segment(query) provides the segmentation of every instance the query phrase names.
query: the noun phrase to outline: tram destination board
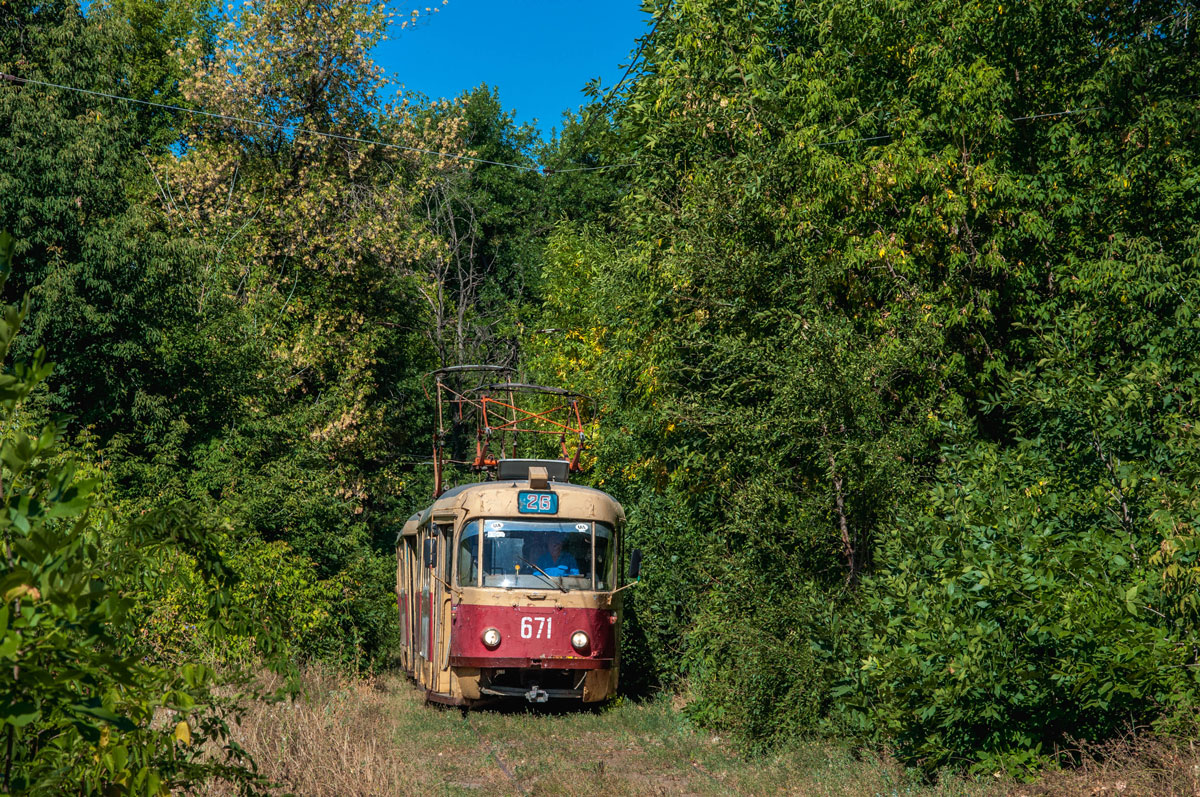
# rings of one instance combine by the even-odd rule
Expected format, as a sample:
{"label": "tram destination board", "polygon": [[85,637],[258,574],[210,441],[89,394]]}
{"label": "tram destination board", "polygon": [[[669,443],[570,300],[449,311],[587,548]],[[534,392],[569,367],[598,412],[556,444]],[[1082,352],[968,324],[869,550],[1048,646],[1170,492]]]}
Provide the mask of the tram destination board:
{"label": "tram destination board", "polygon": [[557,514],[558,508],[558,495],[552,492],[519,491],[518,512],[524,514]]}

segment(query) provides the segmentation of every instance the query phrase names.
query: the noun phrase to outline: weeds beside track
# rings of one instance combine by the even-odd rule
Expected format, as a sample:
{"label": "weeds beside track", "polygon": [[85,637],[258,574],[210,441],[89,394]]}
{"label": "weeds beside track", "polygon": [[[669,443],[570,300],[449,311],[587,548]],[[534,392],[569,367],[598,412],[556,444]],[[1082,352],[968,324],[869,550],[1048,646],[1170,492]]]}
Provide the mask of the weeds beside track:
{"label": "weeds beside track", "polygon": [[[953,778],[932,786],[912,780],[894,760],[827,741],[816,741],[765,756],[745,758],[726,740],[694,728],[667,700],[636,704],[625,700],[599,709],[556,710],[513,704],[467,712],[424,704],[423,693],[398,673],[365,680],[318,669],[305,673],[306,700],[252,707],[237,728],[237,741],[254,756],[263,774],[279,784],[278,793],[314,797],[417,795],[483,795],[640,797],[644,795],[977,795],[1071,795],[1196,794],[1197,755],[1184,746],[1169,756],[1163,746],[1142,742],[1142,756],[1110,757],[1111,764],[1046,775],[1039,783],[1023,785],[1000,779],[976,782]],[[201,794],[219,797],[235,792],[217,784]]]}

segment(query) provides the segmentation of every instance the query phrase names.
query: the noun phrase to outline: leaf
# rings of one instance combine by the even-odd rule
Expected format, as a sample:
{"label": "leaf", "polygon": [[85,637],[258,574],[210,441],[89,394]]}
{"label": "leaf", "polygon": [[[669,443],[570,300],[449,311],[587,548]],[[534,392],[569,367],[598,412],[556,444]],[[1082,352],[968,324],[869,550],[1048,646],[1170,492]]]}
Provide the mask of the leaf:
{"label": "leaf", "polygon": [[124,732],[129,732],[136,729],[136,725],[127,717],[119,715],[101,704],[97,699],[94,704],[74,704],[68,707],[68,710],[78,715],[90,716],[110,724]]}
{"label": "leaf", "polygon": [[22,598],[28,596],[33,600],[39,600],[41,596],[39,591],[31,585],[27,584],[20,584],[5,591],[2,598],[3,602],[8,603]]}
{"label": "leaf", "polygon": [[0,704],[0,724],[6,724],[15,727],[23,727],[41,717],[41,711],[31,702],[23,701],[4,706]]}
{"label": "leaf", "polygon": [[0,285],[2,285],[2,279],[7,278],[9,270],[11,270],[12,258],[15,241],[12,235],[6,230],[0,230],[0,276]]}

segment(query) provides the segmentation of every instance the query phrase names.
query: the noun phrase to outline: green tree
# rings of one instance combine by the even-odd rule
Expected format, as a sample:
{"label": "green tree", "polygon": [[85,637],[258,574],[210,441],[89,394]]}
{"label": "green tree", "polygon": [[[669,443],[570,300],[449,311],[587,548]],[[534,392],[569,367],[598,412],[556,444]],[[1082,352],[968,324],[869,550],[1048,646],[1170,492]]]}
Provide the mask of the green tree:
{"label": "green tree", "polygon": [[[664,679],[684,668],[698,717],[765,742],[828,721],[899,739],[907,759],[932,767],[962,759],[1021,766],[1074,733],[1113,733],[1134,703],[1143,721],[1191,704],[1186,586],[1194,573],[1190,439],[1195,345],[1190,329],[1196,222],[1196,45],[1190,4],[1150,3],[1115,10],[1098,4],[978,5],[714,0],[661,6],[639,75],[616,98],[612,159],[636,163],[608,231],[565,225],[552,237],[544,286],[545,326],[566,330],[530,351],[532,366],[599,394],[607,411],[596,441],[596,475],[629,506],[632,537],[651,553],[636,607],[640,628],[656,630],[646,656]],[[1035,592],[1016,585],[1058,563],[1043,535],[1079,552],[1074,573],[1095,573],[1101,593],[1071,616],[1079,648],[1022,641],[1048,620],[1024,602],[1054,608],[1078,597],[1078,581],[1046,575]],[[985,552],[1009,575],[995,596],[946,596],[947,578],[973,572]],[[987,520],[1014,490],[1069,476],[1054,489],[1067,517],[1021,502],[1021,518]],[[957,692],[940,666],[960,649],[972,652],[971,682]],[[995,668],[1007,660],[1038,674],[1024,690]],[[1143,634],[1145,662],[1127,667],[1124,638]],[[1087,708],[1072,721],[1063,708],[1079,697]],[[972,632],[983,615],[1000,630]]]}
{"label": "green tree", "polygon": [[[344,595],[333,614],[341,624],[348,655],[380,653],[393,633],[390,556],[396,500],[410,477],[394,453],[417,449],[412,413],[419,387],[413,375],[429,368],[430,313],[422,297],[436,291],[432,265],[446,260],[452,248],[427,219],[425,200],[441,182],[462,169],[461,112],[449,105],[420,106],[399,95],[370,58],[370,48],[386,34],[392,16],[384,5],[263,2],[246,3],[218,30],[212,44],[194,39],[181,55],[182,63],[200,63],[180,84],[185,99],[209,110],[277,126],[246,128],[206,117],[189,119],[184,146],[155,160],[161,204],[175,234],[200,242],[204,256],[191,284],[202,337],[219,343],[211,401],[226,397],[226,414],[198,419],[154,459],[126,469],[132,492],[160,502],[179,495],[215,499],[232,524],[256,540],[285,543],[301,570],[311,561],[326,593]],[[306,130],[348,137],[335,140]]]}
{"label": "green tree", "polygon": [[[191,548],[203,576],[209,620],[219,629],[225,619],[227,569],[211,552],[206,530],[185,513],[156,513],[128,523],[89,514],[96,480],[80,478],[72,452],[63,446],[62,427],[55,421],[36,426],[27,406],[30,395],[51,373],[43,349],[29,361],[17,361],[0,379],[0,497],[4,511],[0,523],[0,659],[6,671],[0,682],[0,776],[4,793],[53,795],[69,783],[82,794],[159,794],[217,777],[238,781],[251,790],[258,782],[238,748],[229,745],[224,712],[236,708],[236,700],[214,696],[215,673],[198,662],[183,660],[164,667],[149,661],[139,647],[127,589],[165,549]],[[4,307],[0,327],[0,358],[5,360],[29,311],[29,300]],[[6,277],[14,240],[6,233],[0,234],[0,268]],[[223,752],[215,757],[207,745]]]}
{"label": "green tree", "polygon": [[[175,414],[170,398],[187,389],[194,372],[188,355],[166,342],[195,323],[194,303],[188,273],[196,264],[193,245],[165,231],[159,214],[134,202],[138,186],[153,181],[146,160],[138,151],[128,106],[108,100],[35,85],[9,83],[0,92],[0,227],[10,230],[23,266],[8,282],[7,296],[33,295],[44,306],[17,347],[19,356],[28,357],[40,346],[59,352],[68,379],[55,385],[50,405],[71,413],[106,436],[118,428],[141,427],[140,437],[163,432]],[[99,91],[122,93],[119,48],[110,28],[84,19],[76,3],[9,3],[0,22],[0,69],[20,77]]]}
{"label": "green tree", "polygon": [[[191,40],[196,39],[202,47],[211,46],[220,5],[213,0],[106,0],[89,6],[90,17],[104,25],[117,27],[117,40],[125,77],[121,84],[126,96],[161,105],[187,106],[179,85],[186,71],[175,54]],[[181,128],[178,112],[139,103],[131,108],[132,123],[139,130],[142,143],[149,149],[163,149],[179,138]]]}

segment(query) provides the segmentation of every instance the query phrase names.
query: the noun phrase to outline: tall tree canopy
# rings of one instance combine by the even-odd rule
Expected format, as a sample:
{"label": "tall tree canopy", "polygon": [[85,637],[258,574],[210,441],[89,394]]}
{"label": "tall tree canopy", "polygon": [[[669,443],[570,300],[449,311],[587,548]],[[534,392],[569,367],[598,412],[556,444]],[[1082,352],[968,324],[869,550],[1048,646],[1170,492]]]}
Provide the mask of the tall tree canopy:
{"label": "tall tree canopy", "polygon": [[1074,734],[1108,734],[1132,717],[1146,721],[1191,704],[1195,623],[1182,604],[1193,558],[1197,201],[1197,46],[1188,3],[983,5],[966,3],[700,2],[661,5],[639,78],[623,92],[614,115],[628,187],[612,233],[565,225],[549,243],[545,325],[569,330],[534,353],[538,367],[603,396],[609,411],[596,456],[603,483],[631,503],[636,537],[652,551],[648,589],[638,600],[641,627],[653,630],[648,654],[667,678],[681,650],[699,716],[761,739],[817,726],[823,717],[901,739],[906,754],[933,767],[959,757],[1036,756]]}

